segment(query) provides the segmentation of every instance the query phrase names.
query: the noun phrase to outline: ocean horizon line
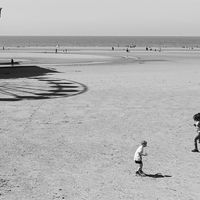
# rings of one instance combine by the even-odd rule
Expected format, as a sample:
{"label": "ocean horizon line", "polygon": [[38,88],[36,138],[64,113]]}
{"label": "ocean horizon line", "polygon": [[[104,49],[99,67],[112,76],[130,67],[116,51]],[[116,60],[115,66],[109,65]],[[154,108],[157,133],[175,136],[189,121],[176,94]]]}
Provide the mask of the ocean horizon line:
{"label": "ocean horizon line", "polygon": [[181,47],[185,46],[190,47],[200,47],[200,36],[63,36],[57,36],[59,35],[52,36],[38,35],[32,36],[28,35],[24,36],[20,35],[14,36],[0,36],[0,46],[14,47],[15,46],[56,46],[58,45],[63,46],[86,47],[124,47],[131,46],[144,47],[148,46],[161,47]]}
{"label": "ocean horizon line", "polygon": [[157,35],[151,36],[153,35],[140,35],[136,36],[128,35],[0,35],[0,37],[200,37],[200,36],[185,36],[171,35],[167,35],[163,36],[159,35],[155,36]]}

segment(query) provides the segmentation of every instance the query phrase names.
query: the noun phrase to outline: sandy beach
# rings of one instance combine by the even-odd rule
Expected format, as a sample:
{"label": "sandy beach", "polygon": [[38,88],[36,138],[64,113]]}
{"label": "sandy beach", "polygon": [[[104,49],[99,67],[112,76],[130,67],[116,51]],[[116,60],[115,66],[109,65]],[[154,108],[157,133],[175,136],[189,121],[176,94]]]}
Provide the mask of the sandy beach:
{"label": "sandy beach", "polygon": [[[121,48],[112,51],[110,47],[106,48],[69,48],[66,54],[60,48],[56,54],[55,49],[51,47],[19,48],[14,47],[0,51],[0,119],[1,123],[0,146],[0,200],[51,200],[55,199],[78,200],[130,200],[200,200],[199,188],[200,182],[200,154],[191,152],[194,147],[193,140],[196,135],[196,130],[193,124],[193,115],[200,112],[199,104],[200,98],[200,49],[165,49],[161,51],[145,51],[145,48],[132,49],[129,53]],[[149,155],[143,159],[144,166],[143,170],[149,176],[143,177],[134,176],[138,166],[133,162],[134,153],[142,140],[146,140],[148,144],[146,151]],[[14,66],[9,62],[14,58]]]}

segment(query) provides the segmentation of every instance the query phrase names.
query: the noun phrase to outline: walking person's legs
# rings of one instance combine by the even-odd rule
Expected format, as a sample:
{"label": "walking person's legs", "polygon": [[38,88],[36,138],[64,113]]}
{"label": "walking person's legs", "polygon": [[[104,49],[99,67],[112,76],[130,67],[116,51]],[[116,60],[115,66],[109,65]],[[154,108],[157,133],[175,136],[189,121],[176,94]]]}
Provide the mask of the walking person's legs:
{"label": "walking person's legs", "polygon": [[198,134],[194,139],[194,144],[195,148],[191,151],[194,152],[199,152],[198,147],[197,141],[200,141],[200,133],[198,133]]}
{"label": "walking person's legs", "polygon": [[139,166],[136,172],[136,175],[143,175],[143,170],[142,172],[143,165],[142,161],[135,161],[136,164],[139,164]]}
{"label": "walking person's legs", "polygon": [[143,173],[142,168],[143,168],[143,164],[142,162],[139,166],[137,171],[140,171],[138,172]]}

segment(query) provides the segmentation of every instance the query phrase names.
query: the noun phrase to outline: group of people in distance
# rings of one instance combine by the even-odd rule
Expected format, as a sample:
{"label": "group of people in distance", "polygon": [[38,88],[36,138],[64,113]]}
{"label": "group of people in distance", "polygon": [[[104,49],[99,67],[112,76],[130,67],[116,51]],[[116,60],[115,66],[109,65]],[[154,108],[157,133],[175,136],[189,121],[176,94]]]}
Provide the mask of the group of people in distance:
{"label": "group of people in distance", "polygon": [[[149,154],[145,153],[144,152],[144,147],[147,147],[147,142],[144,140],[143,140],[140,145],[135,152],[134,157],[134,159],[135,163],[139,165],[139,166],[136,172],[136,175],[141,176],[145,176],[145,174],[142,169],[143,167],[142,156],[146,156]],[[191,151],[194,152],[199,152],[198,147],[197,141],[200,145],[200,113],[198,113],[194,115],[193,118],[195,122],[194,126],[195,126],[197,130],[197,134],[195,138],[194,139],[194,146],[195,148]]]}

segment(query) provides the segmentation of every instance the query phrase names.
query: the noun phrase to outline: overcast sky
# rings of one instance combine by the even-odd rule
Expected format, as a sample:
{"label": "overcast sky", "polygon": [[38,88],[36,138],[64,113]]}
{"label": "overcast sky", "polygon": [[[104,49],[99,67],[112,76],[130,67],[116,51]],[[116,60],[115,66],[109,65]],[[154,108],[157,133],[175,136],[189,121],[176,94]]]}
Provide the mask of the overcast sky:
{"label": "overcast sky", "polygon": [[200,10],[200,0],[0,0],[0,7],[3,7],[0,20],[0,35],[53,35],[76,36],[200,36]]}

